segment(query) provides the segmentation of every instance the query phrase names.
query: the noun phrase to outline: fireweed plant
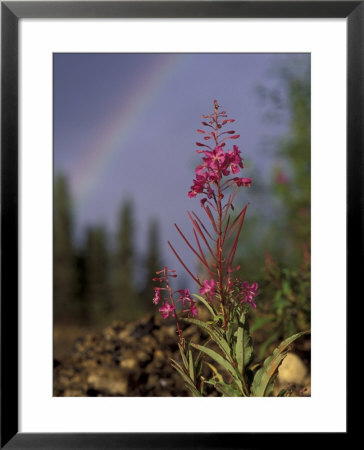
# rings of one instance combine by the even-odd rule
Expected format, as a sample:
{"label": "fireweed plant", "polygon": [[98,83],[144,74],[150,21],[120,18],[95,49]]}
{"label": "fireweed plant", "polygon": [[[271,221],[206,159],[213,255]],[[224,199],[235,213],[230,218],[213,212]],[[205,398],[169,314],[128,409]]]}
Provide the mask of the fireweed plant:
{"label": "fireweed plant", "polygon": [[[219,112],[219,105],[215,99],[212,114],[202,116],[204,129],[197,130],[203,137],[203,142],[195,142],[203,161],[195,168],[195,178],[188,194],[189,198],[200,197],[200,204],[207,220],[208,226],[193,212],[187,212],[193,227],[194,245],[187,239],[179,227],[175,224],[177,230],[202,267],[205,279],[191,272],[170,242],[168,244],[180,263],[198,286],[199,294],[191,294],[187,288],[173,292],[169,279],[177,277],[176,271],[165,267],[157,273],[153,281],[157,282],[153,303],[159,306],[159,311],[164,319],[172,317],[175,322],[179,348],[181,355],[181,363],[171,359],[171,364],[184,380],[186,386],[194,396],[204,396],[206,384],[211,385],[221,396],[272,396],[274,383],[279,367],[293,342],[308,331],[296,334],[283,341],[265,361],[260,367],[256,364],[252,367],[253,355],[253,347],[248,324],[248,312],[256,307],[256,298],[258,294],[258,284],[241,279],[238,274],[240,267],[234,267],[234,259],[248,204],[235,214],[233,203],[239,189],[250,186],[253,180],[237,176],[245,166],[238,145],[233,145],[232,149],[226,149],[227,143],[241,137],[232,130],[225,131],[224,127],[236,121],[228,118],[226,111]],[[186,340],[183,336],[183,326],[185,322],[198,326],[209,338],[203,346]],[[209,316],[208,320],[198,320],[197,302],[208,311]],[[210,377],[202,376],[203,362],[209,369]],[[283,391],[279,395],[285,395]]]}

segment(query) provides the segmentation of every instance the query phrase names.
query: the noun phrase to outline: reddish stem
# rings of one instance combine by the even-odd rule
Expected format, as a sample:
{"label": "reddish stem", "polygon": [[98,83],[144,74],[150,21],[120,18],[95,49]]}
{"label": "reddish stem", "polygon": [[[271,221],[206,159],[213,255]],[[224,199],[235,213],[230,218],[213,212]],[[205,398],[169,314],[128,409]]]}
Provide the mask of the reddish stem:
{"label": "reddish stem", "polygon": [[194,227],[204,242],[209,251],[213,257],[215,260],[216,258],[216,257],[206,239],[196,220],[193,219],[189,211],[187,211],[189,217]]}
{"label": "reddish stem", "polygon": [[167,290],[168,290],[170,302],[174,308],[174,315],[176,323],[176,327],[179,338],[179,342],[183,349],[184,350],[185,349],[182,334],[182,332],[179,324],[178,317],[172,292],[169,282],[167,270],[167,267],[164,267],[164,273],[166,285]]}
{"label": "reddish stem", "polygon": [[192,211],[192,213],[195,218],[200,225],[203,229],[207,235],[211,240],[213,239],[211,235],[208,231],[199,217]]}
{"label": "reddish stem", "polygon": [[[219,172],[218,178],[216,183],[217,185],[217,204],[218,220],[218,224],[217,255],[217,269],[219,280],[219,288],[221,300],[221,304],[224,321],[224,328],[227,329],[227,320],[225,304],[225,300],[223,286],[223,274],[222,251],[222,218],[221,191],[221,187],[220,183],[221,179],[221,173]],[[217,105],[215,105],[214,111],[215,133],[215,141],[217,146],[219,145],[217,137],[218,133]]]}
{"label": "reddish stem", "polygon": [[187,238],[185,237],[183,233],[177,225],[178,224],[174,224],[177,230],[188,246],[194,254],[195,254],[202,264],[206,266],[207,269],[208,267],[208,266],[206,262],[198,253],[192,246],[189,242]]}
{"label": "reddish stem", "polygon": [[193,231],[195,238],[196,242],[202,257],[204,261],[205,265],[208,270],[211,277],[212,277],[213,279],[214,275],[211,269],[208,264],[201,247],[197,234],[194,228]]}
{"label": "reddish stem", "polygon": [[195,277],[192,273],[187,267],[184,263],[182,259],[180,257],[177,252],[169,241],[168,240],[168,244],[177,258],[184,268],[194,280],[194,281],[202,287],[203,286],[199,279]]}

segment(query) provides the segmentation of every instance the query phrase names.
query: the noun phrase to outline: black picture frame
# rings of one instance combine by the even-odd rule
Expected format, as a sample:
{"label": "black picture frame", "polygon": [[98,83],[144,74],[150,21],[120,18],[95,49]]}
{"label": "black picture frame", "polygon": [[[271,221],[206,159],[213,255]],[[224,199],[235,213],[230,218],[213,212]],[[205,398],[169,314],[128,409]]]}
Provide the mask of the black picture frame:
{"label": "black picture frame", "polygon": [[[18,135],[18,23],[21,18],[257,18],[347,18],[347,181],[347,301],[358,291],[363,272],[363,207],[364,191],[363,187],[364,101],[364,1],[149,1],[89,1],[83,2],[1,1],[1,63],[2,67],[1,86],[1,294],[1,448],[18,449],[165,449],[205,448],[212,449],[255,448],[265,447],[282,438],[281,433],[187,433],[109,433],[18,433],[18,250]],[[284,445],[308,445],[313,437],[304,432],[298,439],[297,433],[285,434]],[[348,427],[346,433],[336,433],[335,438],[337,443],[348,438]],[[315,444],[322,440],[316,433]],[[327,442],[327,435],[322,434],[322,438]]]}

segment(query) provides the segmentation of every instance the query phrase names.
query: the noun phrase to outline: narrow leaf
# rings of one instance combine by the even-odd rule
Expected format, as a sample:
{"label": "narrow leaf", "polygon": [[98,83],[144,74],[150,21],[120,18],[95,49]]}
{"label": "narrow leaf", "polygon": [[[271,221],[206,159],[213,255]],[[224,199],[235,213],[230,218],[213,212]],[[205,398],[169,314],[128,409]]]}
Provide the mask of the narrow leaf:
{"label": "narrow leaf", "polygon": [[203,229],[209,238],[212,239],[212,236],[211,235],[206,228],[201,220],[197,215],[196,213],[192,211],[192,213],[195,218]]}
{"label": "narrow leaf", "polygon": [[195,382],[195,371],[193,359],[192,354],[192,352],[190,348],[188,351],[188,355],[189,373],[190,377],[193,382]]}
{"label": "narrow leaf", "polygon": [[218,232],[217,229],[216,224],[211,211],[209,207],[204,205],[203,206],[203,207],[213,227],[215,232],[217,233]]}
{"label": "narrow leaf", "polygon": [[264,341],[259,350],[258,355],[258,359],[261,360],[264,358],[267,348],[274,342],[278,339],[280,333],[278,331],[274,333],[265,341]]}
{"label": "narrow leaf", "polygon": [[196,220],[195,221],[188,210],[187,212],[189,217],[194,227],[202,239],[208,249],[210,253],[216,261],[216,257],[204,235],[201,230]]}
{"label": "narrow leaf", "polygon": [[228,229],[231,217],[231,216],[229,213],[226,225],[224,231],[223,240],[222,238],[223,242],[224,243],[226,238],[226,234]]}
{"label": "narrow leaf", "polygon": [[[225,206],[225,212],[223,218],[224,221],[228,213],[230,206],[232,206],[232,204],[236,196],[238,191],[238,187],[235,187],[233,194],[229,196],[229,199],[226,205]],[[232,209],[234,209],[233,207]]]}
{"label": "narrow leaf", "polygon": [[222,375],[221,375],[213,365],[208,362],[205,363],[208,365],[219,382],[224,382]]}
{"label": "narrow leaf", "polygon": [[180,257],[177,252],[169,241],[168,240],[168,244],[179,261],[184,268],[194,280],[194,281],[202,287],[202,284],[199,279],[197,279],[187,267],[184,263]]}
{"label": "narrow leaf", "polygon": [[245,315],[240,323],[236,334],[237,338],[236,347],[236,357],[238,365],[239,372],[244,376],[245,369],[251,362],[253,358],[253,351],[252,340],[249,331],[248,321]]}
{"label": "narrow leaf", "polygon": [[188,323],[191,323],[201,328],[207,332],[211,338],[219,347],[223,352],[228,360],[232,363],[233,361],[231,357],[231,353],[230,348],[228,344],[225,339],[221,336],[220,332],[208,325],[204,322],[197,319],[189,318],[182,319]]}
{"label": "narrow leaf", "polygon": [[229,324],[228,329],[226,333],[226,339],[230,347],[231,337],[236,333],[238,325],[237,322],[233,322]]}
{"label": "narrow leaf", "polygon": [[244,211],[240,219],[238,229],[237,228],[235,239],[228,257],[228,266],[231,266],[233,262],[236,250],[237,244],[239,237],[243,224],[245,216],[245,213],[248,205],[246,205],[243,211]]}
{"label": "narrow leaf", "polygon": [[272,355],[265,360],[263,366],[256,372],[251,389],[251,395],[257,397],[265,397],[270,395],[273,390],[274,381],[277,375],[279,367],[288,353],[289,346],[298,338],[306,334],[310,333],[310,331],[306,331],[295,334],[283,341],[274,351]]}
{"label": "narrow leaf", "polygon": [[189,377],[183,370],[181,366],[174,360],[171,358],[172,363],[171,364],[174,369],[178,372],[185,382],[186,387],[191,391],[194,396],[201,396],[200,392],[198,391]]}
{"label": "narrow leaf", "polygon": [[252,324],[251,328],[251,332],[253,333],[261,328],[265,325],[270,322],[274,319],[274,318],[273,314],[270,318],[269,316],[263,317],[255,317],[254,323]]}
{"label": "narrow leaf", "polygon": [[211,277],[214,278],[214,275],[212,270],[209,266],[206,259],[201,247],[197,234],[195,229],[193,229],[194,236],[199,250],[202,258],[204,262],[205,266],[208,270]]}
{"label": "narrow leaf", "polygon": [[223,382],[217,382],[214,380],[208,380],[210,381],[205,381],[205,383],[213,385],[219,393],[220,392],[223,396],[228,397],[241,397],[241,393],[233,388],[232,386],[227,384]]}
{"label": "narrow leaf", "polygon": [[201,296],[197,294],[191,294],[205,305],[205,306],[209,311],[214,318],[216,317],[216,315],[213,309],[213,308],[206,299]]}
{"label": "narrow leaf", "polygon": [[245,213],[247,206],[247,204],[240,212],[229,226],[227,231],[229,232],[228,238],[230,237],[234,230],[237,225],[237,224],[241,217],[241,215]]}
{"label": "narrow leaf", "polygon": [[244,393],[242,382],[239,375],[236,370],[230,362],[225,359],[219,354],[213,350],[201,345],[191,343],[192,346],[198,350],[202,351],[204,353],[210,357],[229,373],[231,374],[240,391]]}
{"label": "narrow leaf", "polygon": [[204,265],[208,268],[206,261],[204,261],[198,253],[192,246],[188,240],[180,229],[177,224],[174,224],[175,227],[183,239],[191,250],[197,257],[203,265]]}
{"label": "narrow leaf", "polygon": [[185,355],[185,353],[182,346],[178,343],[178,345],[182,359],[184,365],[186,369],[187,371],[188,369],[188,364],[187,359]]}

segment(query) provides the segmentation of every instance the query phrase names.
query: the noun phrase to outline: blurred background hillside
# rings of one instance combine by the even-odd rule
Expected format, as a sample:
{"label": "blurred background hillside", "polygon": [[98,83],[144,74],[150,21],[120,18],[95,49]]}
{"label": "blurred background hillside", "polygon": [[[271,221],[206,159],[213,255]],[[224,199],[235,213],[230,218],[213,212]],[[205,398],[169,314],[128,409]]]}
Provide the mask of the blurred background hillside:
{"label": "blurred background hillside", "polygon": [[54,54],[54,357],[60,360],[69,353],[74,339],[87,332],[102,329],[114,321],[128,321],[141,318],[152,312],[153,274],[165,264],[177,270],[176,290],[188,287],[196,293],[196,288],[168,249],[167,240],[171,240],[191,269],[198,272],[197,263],[177,234],[173,224],[177,223],[186,235],[191,236],[186,209],[200,212],[199,200],[188,199],[187,195],[199,157],[195,154],[196,129],[200,127],[201,115],[210,113],[214,97],[234,120],[235,129],[241,136],[237,142],[244,158],[245,166],[243,176],[253,178],[252,188],[246,190],[234,201],[237,207],[250,202],[238,248],[237,260],[243,279],[260,284],[260,293],[251,326],[260,347],[260,357],[280,338],[309,327],[310,321],[310,56],[306,54],[154,54]]}

